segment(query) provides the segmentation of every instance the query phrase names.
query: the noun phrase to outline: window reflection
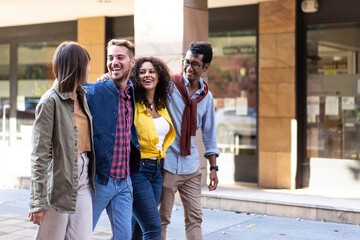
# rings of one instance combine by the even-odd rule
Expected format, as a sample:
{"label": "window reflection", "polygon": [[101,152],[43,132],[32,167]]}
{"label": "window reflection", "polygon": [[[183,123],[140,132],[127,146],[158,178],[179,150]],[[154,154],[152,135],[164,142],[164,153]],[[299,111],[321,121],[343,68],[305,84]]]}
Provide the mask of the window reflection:
{"label": "window reflection", "polygon": [[258,164],[256,152],[257,124],[257,78],[256,74],[257,64],[257,51],[256,47],[257,39],[255,30],[244,30],[242,31],[220,32],[213,32],[209,34],[209,41],[212,45],[214,54],[210,69],[208,73],[208,79],[209,87],[214,97],[216,113],[215,118],[218,147],[222,152],[219,161],[226,160],[226,164],[222,165],[227,174],[221,176],[223,184],[232,184],[237,181],[253,182],[257,182],[258,178]]}
{"label": "window reflection", "polygon": [[54,79],[52,71],[52,58],[55,51],[60,42],[32,42],[30,43],[21,43],[18,47],[18,67],[17,71],[18,85],[17,107],[18,129],[19,131],[21,125],[33,125],[35,108],[41,96],[52,86]]}
{"label": "window reflection", "polygon": [[3,117],[4,107],[5,105],[9,105],[10,83],[10,44],[0,44],[0,98],[0,115],[1,117],[0,122],[0,126],[1,136],[3,136],[3,132],[5,128],[5,135],[8,135],[9,129],[8,125],[9,111],[7,111],[5,122],[5,127],[4,129],[3,122]]}
{"label": "window reflection", "polygon": [[359,60],[360,42],[360,24],[345,23],[343,24],[327,24],[309,25],[307,32],[307,158],[314,158],[356,159],[360,159],[359,135],[360,131],[360,79],[359,70],[360,64]]}
{"label": "window reflection", "polygon": [[218,146],[225,152],[238,152],[244,149],[256,149],[256,104],[257,99],[256,54],[256,32],[251,30],[246,31],[223,32],[215,33],[210,33],[209,40],[213,47],[214,56],[208,76],[209,86],[213,95],[215,100]]}

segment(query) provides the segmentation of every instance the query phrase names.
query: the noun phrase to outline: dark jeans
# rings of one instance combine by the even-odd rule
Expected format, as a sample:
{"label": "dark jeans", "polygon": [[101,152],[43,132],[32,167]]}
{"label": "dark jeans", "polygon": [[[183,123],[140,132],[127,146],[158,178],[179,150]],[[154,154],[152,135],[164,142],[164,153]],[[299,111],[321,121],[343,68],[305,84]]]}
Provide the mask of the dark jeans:
{"label": "dark jeans", "polygon": [[140,172],[131,172],[131,178],[133,185],[133,229],[132,240],[140,240],[142,239],[161,240],[161,221],[158,209],[158,205],[160,200],[162,187],[162,176],[161,171],[163,160],[158,164],[140,162]]}

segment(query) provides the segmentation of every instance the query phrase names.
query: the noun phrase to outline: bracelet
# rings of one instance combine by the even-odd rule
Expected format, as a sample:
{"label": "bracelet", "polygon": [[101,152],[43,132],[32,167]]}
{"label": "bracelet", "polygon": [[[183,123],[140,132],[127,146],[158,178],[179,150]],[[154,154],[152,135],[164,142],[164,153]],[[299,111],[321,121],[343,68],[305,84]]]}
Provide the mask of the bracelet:
{"label": "bracelet", "polygon": [[218,166],[211,166],[210,168],[210,172],[212,170],[214,170],[218,171]]}

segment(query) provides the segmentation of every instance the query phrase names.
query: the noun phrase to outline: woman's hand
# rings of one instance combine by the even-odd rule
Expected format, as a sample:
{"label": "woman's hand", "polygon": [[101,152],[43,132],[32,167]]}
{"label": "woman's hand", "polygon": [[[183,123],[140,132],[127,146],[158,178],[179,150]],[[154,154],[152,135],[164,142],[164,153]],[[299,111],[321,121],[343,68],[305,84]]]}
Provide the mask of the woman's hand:
{"label": "woman's hand", "polygon": [[45,215],[47,211],[38,211],[40,212],[35,212],[33,213],[29,212],[29,220],[33,222],[34,224],[41,225],[43,223]]}
{"label": "woman's hand", "polygon": [[97,82],[104,81],[105,82],[111,78],[109,77],[108,73],[106,73],[104,74],[98,78],[97,79],[96,83]]}

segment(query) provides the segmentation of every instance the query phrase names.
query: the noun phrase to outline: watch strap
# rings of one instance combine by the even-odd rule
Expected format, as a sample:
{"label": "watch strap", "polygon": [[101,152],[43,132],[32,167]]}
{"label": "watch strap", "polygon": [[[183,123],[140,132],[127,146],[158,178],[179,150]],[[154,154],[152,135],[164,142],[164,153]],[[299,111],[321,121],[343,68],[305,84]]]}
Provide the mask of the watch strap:
{"label": "watch strap", "polygon": [[211,166],[210,168],[210,172],[212,170],[214,170],[218,171],[218,166]]}

